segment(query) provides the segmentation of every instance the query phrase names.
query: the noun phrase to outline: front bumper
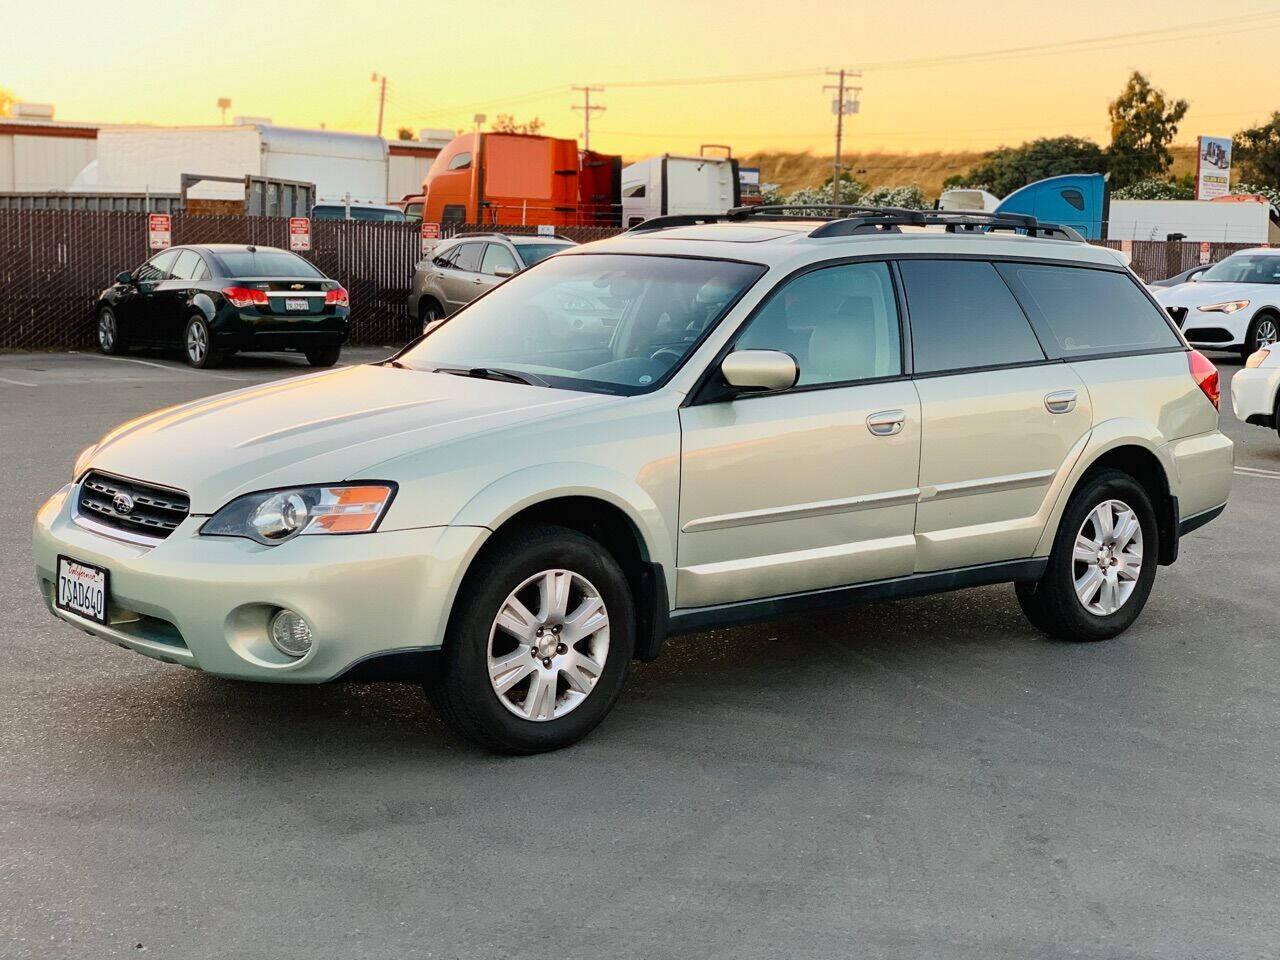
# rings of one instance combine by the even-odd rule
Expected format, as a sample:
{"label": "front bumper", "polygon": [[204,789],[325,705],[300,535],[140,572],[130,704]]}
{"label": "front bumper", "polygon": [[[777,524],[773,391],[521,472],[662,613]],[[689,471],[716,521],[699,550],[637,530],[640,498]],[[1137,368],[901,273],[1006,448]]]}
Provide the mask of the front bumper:
{"label": "front bumper", "polygon": [[1280,365],[1240,369],[1233,375],[1231,383],[1231,398],[1233,411],[1238,419],[1259,425],[1277,427],[1275,417],[1278,391],[1280,393]]}
{"label": "front bumper", "polygon": [[[271,548],[246,539],[201,537],[197,532],[205,517],[190,516],[165,540],[152,548],[125,543],[82,528],[70,518],[69,484],[48,500],[37,513],[32,539],[37,581],[51,613],[86,632],[148,656],[229,677],[280,682],[316,683],[338,678],[356,664],[384,654],[439,648],[453,597],[465,567],[489,532],[479,527],[436,527],[348,536],[305,536]],[[53,606],[56,557],[60,553],[110,570],[109,627],[59,610]],[[303,614],[313,626],[314,644],[305,657],[295,660],[276,651],[267,638],[266,627],[272,613],[283,606]]]}

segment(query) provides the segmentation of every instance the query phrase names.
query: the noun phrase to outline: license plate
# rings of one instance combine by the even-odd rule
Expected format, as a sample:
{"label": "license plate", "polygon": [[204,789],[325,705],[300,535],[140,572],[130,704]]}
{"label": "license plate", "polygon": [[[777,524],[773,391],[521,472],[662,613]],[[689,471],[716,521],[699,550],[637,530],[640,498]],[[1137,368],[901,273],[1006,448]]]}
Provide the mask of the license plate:
{"label": "license plate", "polygon": [[286,298],[285,303],[286,310],[297,311],[308,311],[310,308],[310,300],[301,298]]}
{"label": "license plate", "polygon": [[108,570],[63,556],[57,556],[57,578],[55,604],[57,608],[95,621],[104,625],[108,623],[107,607],[109,574]]}

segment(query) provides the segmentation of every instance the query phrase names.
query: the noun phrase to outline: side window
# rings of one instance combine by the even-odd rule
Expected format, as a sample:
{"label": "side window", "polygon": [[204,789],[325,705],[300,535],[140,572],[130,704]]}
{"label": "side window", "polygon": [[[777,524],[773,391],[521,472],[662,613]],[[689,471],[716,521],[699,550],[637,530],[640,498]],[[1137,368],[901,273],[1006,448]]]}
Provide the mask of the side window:
{"label": "side window", "polygon": [[644,198],[646,195],[646,184],[641,183],[631,185],[623,189],[622,194],[623,198]]}
{"label": "side window", "polygon": [[165,279],[178,255],[179,251],[170,249],[163,252],[152,258],[135,272],[134,276],[135,282],[146,283],[154,283]]}
{"label": "side window", "polygon": [[177,280],[193,280],[200,265],[200,257],[192,250],[182,250],[178,256],[171,270],[171,278]]}
{"label": "side window", "polygon": [[202,258],[197,255],[197,265],[192,279],[198,281],[209,280],[211,275],[207,265]]}
{"label": "side window", "polygon": [[471,164],[471,153],[467,152],[456,155],[448,162],[448,170],[457,170],[468,169]]}
{"label": "side window", "polygon": [[905,260],[900,262],[911,325],[915,372],[927,373],[1042,361],[1046,358],[1024,313],[991,262],[954,260]]}
{"label": "side window", "polygon": [[508,268],[510,273],[514,273],[518,268],[514,258],[507,248],[497,243],[488,243],[486,247],[479,272],[489,275],[496,275],[497,268],[504,267]]}
{"label": "side window", "polygon": [[852,263],[812,270],[786,283],[772,294],[764,309],[754,317],[735,342],[736,349],[767,349],[784,351],[796,358],[800,373],[798,385],[838,383],[899,375],[902,371],[900,324],[889,268],[885,263]]}
{"label": "side window", "polygon": [[1050,353],[1056,357],[1072,358],[1096,354],[1180,347],[1181,343],[1161,314],[1139,290],[1135,281],[1126,273],[1077,267],[1006,263],[998,268],[1027,307]]}
{"label": "side window", "polygon": [[466,209],[465,205],[459,204],[448,204],[443,207],[442,216],[442,222],[447,223],[455,222],[460,223],[465,222],[466,216]]}
{"label": "side window", "polygon": [[1085,201],[1082,192],[1076,189],[1068,189],[1061,191],[1061,198],[1077,211],[1083,211],[1085,208]]}
{"label": "side window", "polygon": [[459,248],[455,246],[434,257],[433,262],[435,266],[443,268],[452,268],[454,260]]}
{"label": "side window", "polygon": [[486,245],[480,243],[465,243],[460,246],[458,253],[453,260],[453,267],[459,270],[471,272],[478,272],[482,248]]}

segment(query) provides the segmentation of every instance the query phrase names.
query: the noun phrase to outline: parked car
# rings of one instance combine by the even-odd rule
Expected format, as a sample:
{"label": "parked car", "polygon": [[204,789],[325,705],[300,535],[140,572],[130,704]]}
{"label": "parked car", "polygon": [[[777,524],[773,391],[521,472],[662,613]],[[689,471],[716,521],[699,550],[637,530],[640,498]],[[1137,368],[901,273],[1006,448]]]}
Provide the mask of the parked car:
{"label": "parked car", "polygon": [[97,343],[102,353],[118,355],[135,346],[182,347],[188,363],[196,367],[216,366],[238,351],[289,350],[303,352],[312,366],[332,367],[348,334],[349,297],[346,289],[300,256],[277,248],[251,245],[212,244],[172,247],[158,253],[136,269],[118,274],[114,284],[100,293],[96,306]]}
{"label": "parked car", "polygon": [[394,205],[334,201],[315,204],[311,212],[311,218],[317,220],[351,220],[400,223],[407,222],[406,210]]}
{"label": "parked car", "polygon": [[1177,286],[1181,284],[1195,282],[1211,265],[1203,263],[1168,278],[1152,281],[1146,285],[1153,288],[1168,288]]}
{"label": "parked car", "polygon": [[421,321],[424,332],[438,321],[451,314],[508,277],[574,245],[573,241],[563,237],[508,235],[500,233],[464,233],[439,243],[416,267],[407,304],[410,315]]}
{"label": "parked car", "polygon": [[399,201],[394,201],[391,205],[401,210],[404,214],[407,222],[420,223],[423,219],[423,213],[425,198],[422,194],[415,195],[411,194],[403,196]]}
{"label": "parked car", "polygon": [[1193,346],[1208,349],[1237,351],[1245,357],[1280,340],[1280,249],[1257,248],[1240,251],[1211,266],[1191,282],[1155,292],[1156,299],[1165,307]]}
{"label": "parked car", "polygon": [[[923,223],[1042,229],[1027,218],[889,210],[824,221],[767,212],[650,221],[623,236],[567,250],[512,278],[388,360],[204,399],[130,421],[81,453],[69,482],[40,508],[33,528],[36,578],[51,612],[75,627],[145,655],[230,677],[295,683],[397,676],[423,682],[441,717],[465,735],[497,751],[532,752],[570,744],[598,725],[620,693],[633,659],[654,659],[665,636],[880,599],[1008,581],[1035,627],[1064,640],[1101,641],[1124,631],[1142,611],[1160,565],[1177,559],[1180,537],[1217,517],[1229,499],[1233,446],[1218,429],[1218,375],[1109,251],[1078,243],[976,231],[914,229]],[[582,289],[601,290],[611,312],[592,322],[582,314]]]}
{"label": "parked car", "polygon": [[1244,368],[1236,372],[1231,381],[1231,396],[1233,409],[1237,418],[1250,424],[1280,430],[1280,347],[1273,343],[1250,355],[1246,360]]}

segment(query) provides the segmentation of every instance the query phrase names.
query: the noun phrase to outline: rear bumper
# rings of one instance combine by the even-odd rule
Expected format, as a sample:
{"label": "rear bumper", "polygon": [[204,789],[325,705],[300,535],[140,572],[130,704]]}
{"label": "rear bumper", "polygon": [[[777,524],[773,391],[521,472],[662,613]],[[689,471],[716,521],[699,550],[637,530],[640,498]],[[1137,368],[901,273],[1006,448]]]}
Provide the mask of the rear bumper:
{"label": "rear bumper", "polygon": [[1177,499],[1181,518],[1192,518],[1210,511],[1220,512],[1228,500],[1233,475],[1234,457],[1234,446],[1231,440],[1219,431],[1214,431],[1170,442],[1163,448],[1173,468],[1173,475],[1169,476],[1171,492]]}
{"label": "rear bumper", "polygon": [[1231,398],[1233,411],[1238,419],[1258,425],[1273,427],[1277,426],[1275,419],[1277,395],[1280,390],[1280,366],[1270,367],[1245,368],[1236,372],[1231,381]]}
{"label": "rear bumper", "polygon": [[221,349],[256,350],[305,349],[339,346],[346,341],[349,331],[348,309],[340,308],[331,313],[299,316],[264,315],[253,310],[239,311],[228,308],[218,314],[210,325],[213,340]]}

